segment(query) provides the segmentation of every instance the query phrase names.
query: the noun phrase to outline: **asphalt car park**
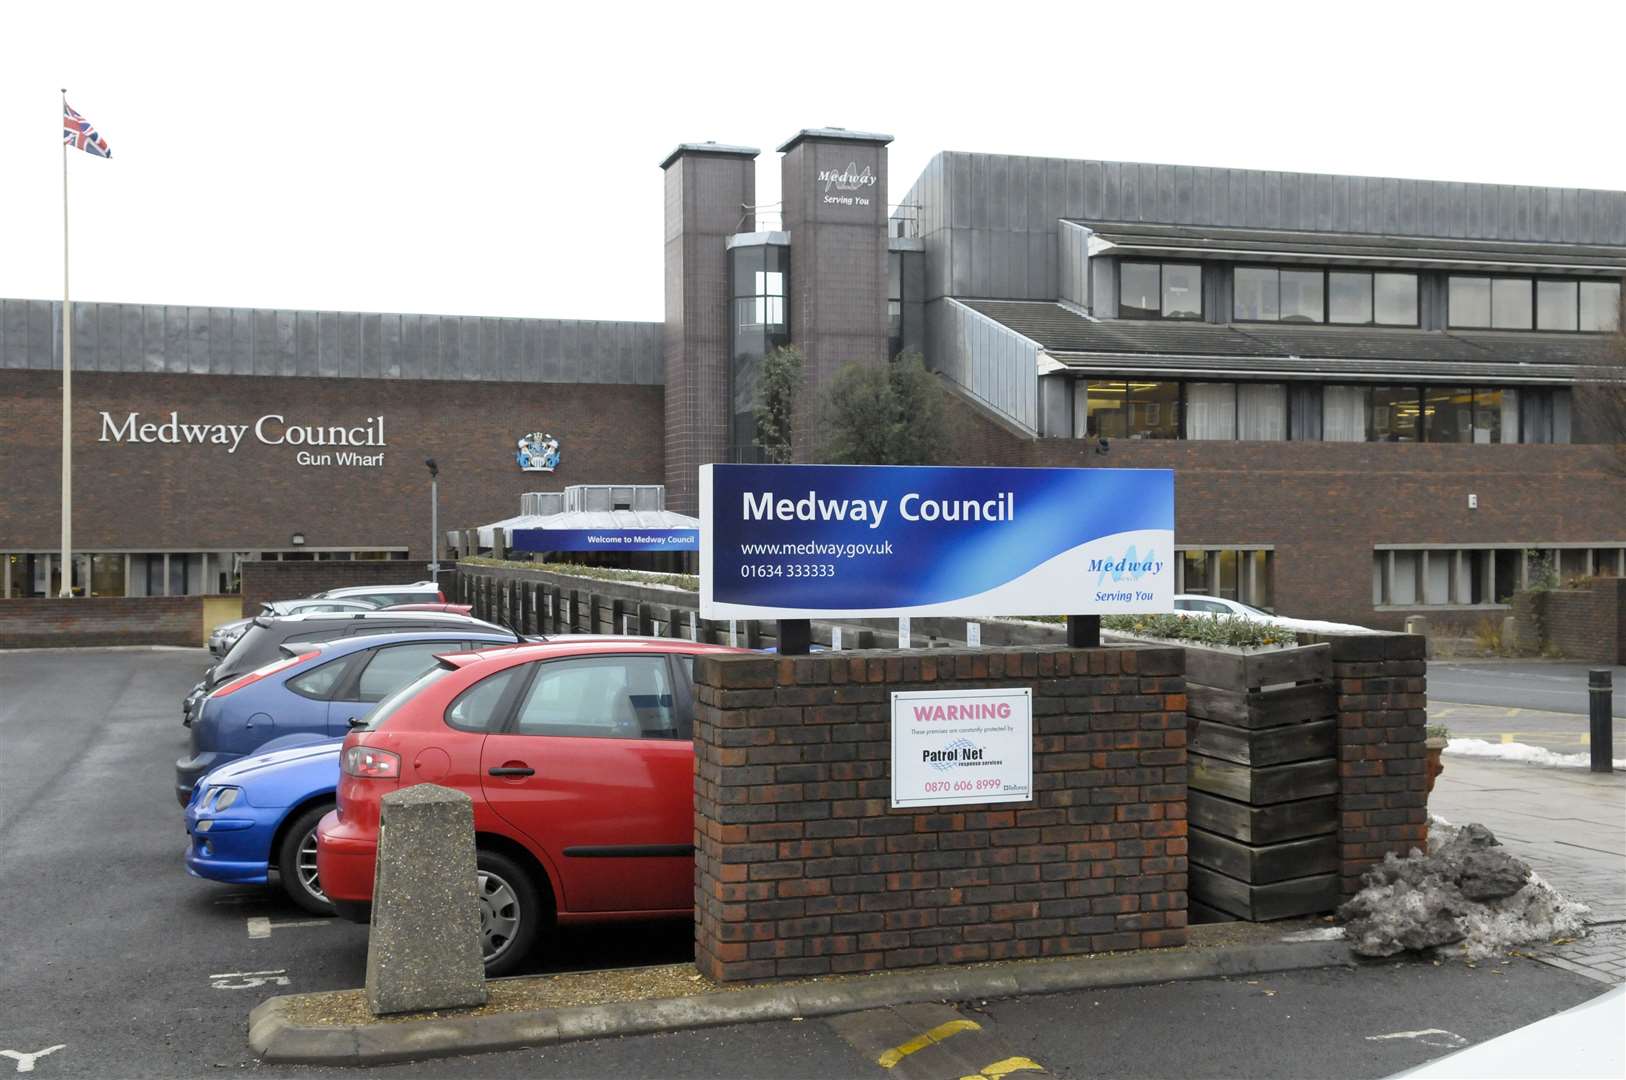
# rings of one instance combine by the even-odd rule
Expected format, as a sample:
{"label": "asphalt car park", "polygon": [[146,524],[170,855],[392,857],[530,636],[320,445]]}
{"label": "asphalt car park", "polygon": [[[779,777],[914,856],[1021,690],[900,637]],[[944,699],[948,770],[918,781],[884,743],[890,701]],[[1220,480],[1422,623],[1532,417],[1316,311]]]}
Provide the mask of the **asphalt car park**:
{"label": "asphalt car park", "polygon": [[[198,1077],[242,1070],[265,1076],[341,1075],[341,1071],[260,1066],[247,1049],[245,1023],[250,1007],[272,994],[359,987],[365,978],[367,929],[338,919],[313,919],[272,886],[227,886],[186,876],[183,817],[172,796],[173,762],[186,743],[173,703],[209,661],[204,649],[0,652],[0,737],[7,769],[0,806],[0,1049],[35,1055],[32,1077]],[[943,1020],[886,1009],[817,1021],[760,1024],[564,1045],[488,1056],[422,1062],[372,1071],[410,1076],[869,1077],[914,1080],[971,1074],[953,1069],[1022,1057],[1059,1076],[1295,1076],[1313,1059],[1317,1076],[1383,1076],[1505,1032],[1596,995],[1596,983],[1531,961],[1502,964],[1410,963],[1068,994],[1015,1001],[949,1003],[939,1007],[980,1025],[978,1040],[924,1051],[889,1069],[877,1064],[877,1046],[913,1023],[934,1027]],[[575,927],[532,956],[525,972],[678,962],[692,955],[692,927],[679,923]]]}

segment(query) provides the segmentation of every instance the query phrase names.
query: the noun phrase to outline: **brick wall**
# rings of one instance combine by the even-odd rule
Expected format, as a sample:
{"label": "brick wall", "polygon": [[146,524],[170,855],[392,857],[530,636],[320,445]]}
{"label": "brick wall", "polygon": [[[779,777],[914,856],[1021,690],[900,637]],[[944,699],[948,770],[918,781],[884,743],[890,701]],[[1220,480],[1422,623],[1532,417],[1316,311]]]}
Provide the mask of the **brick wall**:
{"label": "brick wall", "polygon": [[[344,587],[411,583],[428,579],[427,562],[418,560],[256,561],[245,562],[242,566],[241,591],[244,615],[257,614],[264,602],[305,597],[321,591]],[[443,572],[443,588],[452,575]]]}
{"label": "brick wall", "polygon": [[1552,590],[1539,594],[1545,644],[1550,644],[1565,657],[1588,662],[1610,664],[1626,663],[1626,578],[1595,578],[1574,589]]}
{"label": "brick wall", "polygon": [[1395,635],[1330,638],[1338,710],[1340,870],[1344,895],[1359,891],[1361,874],[1391,851],[1403,857],[1413,846],[1427,848],[1427,802],[1424,741],[1427,722],[1425,638],[1419,635]]}
{"label": "brick wall", "polygon": [[203,596],[182,596],[178,597],[98,597],[67,599],[0,599],[0,649],[132,645],[164,645],[198,647],[202,644]]}
{"label": "brick wall", "polygon": [[[696,665],[696,964],[709,976],[728,981],[1184,944],[1186,933],[1186,733],[1182,650],[1158,647],[815,654],[790,660],[737,655],[702,658]],[[1034,689],[1034,802],[891,810],[888,774],[890,691],[1025,686]]]}

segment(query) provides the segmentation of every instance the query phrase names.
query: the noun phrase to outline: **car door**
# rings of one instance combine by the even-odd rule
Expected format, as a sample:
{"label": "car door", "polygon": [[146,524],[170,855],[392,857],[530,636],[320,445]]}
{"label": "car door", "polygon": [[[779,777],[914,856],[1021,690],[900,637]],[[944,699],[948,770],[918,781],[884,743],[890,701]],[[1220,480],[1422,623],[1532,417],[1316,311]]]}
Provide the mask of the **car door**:
{"label": "car door", "polygon": [[379,701],[433,667],[439,654],[464,650],[467,646],[466,639],[421,641],[379,646],[362,652],[340,691],[332,702],[328,717],[328,730],[331,735],[344,735],[349,731],[351,719],[363,716]]}
{"label": "car door", "polygon": [[570,912],[690,911],[693,905],[693,748],[681,725],[673,671],[665,654],[588,656],[538,662],[503,731],[487,735],[482,748],[481,779],[487,802],[496,813],[530,839],[559,871],[560,909]]}

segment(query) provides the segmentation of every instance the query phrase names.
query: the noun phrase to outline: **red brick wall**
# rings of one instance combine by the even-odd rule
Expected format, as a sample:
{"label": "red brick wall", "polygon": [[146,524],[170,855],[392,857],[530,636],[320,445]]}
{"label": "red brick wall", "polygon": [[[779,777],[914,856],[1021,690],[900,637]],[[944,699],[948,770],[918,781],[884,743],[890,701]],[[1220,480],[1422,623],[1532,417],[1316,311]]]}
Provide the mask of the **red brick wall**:
{"label": "red brick wall", "polygon": [[65,599],[0,599],[0,649],[134,645],[166,645],[196,647],[201,646],[203,597],[199,596],[118,598],[100,597]]}
{"label": "red brick wall", "polygon": [[[702,658],[696,665],[696,963],[704,973],[728,981],[1184,944],[1186,933],[1186,744],[1183,651],[1175,648],[1047,649],[816,654],[790,660],[737,655]],[[889,807],[890,692],[899,690],[1026,686],[1034,688],[1034,802],[894,810]]]}
{"label": "red brick wall", "polygon": [[1565,657],[1590,662],[1609,664],[1626,663],[1626,578],[1596,578],[1577,588],[1526,594],[1534,599],[1539,612],[1543,645],[1550,645]]}
{"label": "red brick wall", "polygon": [[1348,896],[1359,890],[1361,875],[1390,852],[1404,857],[1412,847],[1427,848],[1427,802],[1424,741],[1427,722],[1426,639],[1421,635],[1329,637],[1338,705],[1340,848],[1342,891]]}
{"label": "red brick wall", "polygon": [[[344,587],[411,583],[428,579],[427,563],[419,560],[357,560],[301,561],[247,561],[242,566],[241,591],[244,615],[258,614],[264,602],[305,597],[321,591]],[[441,575],[443,591],[453,576],[447,563],[448,567]]]}
{"label": "red brick wall", "polygon": [[[304,532],[307,548],[405,546],[416,559],[425,557],[429,531],[429,478],[422,460],[434,456],[440,465],[440,524],[443,530],[476,526],[518,514],[521,493],[579,483],[661,483],[663,454],[662,388],[655,386],[134,374],[74,373],[75,544],[82,550],[286,549],[293,531]],[[59,544],[60,375],[49,371],[7,371],[0,385],[0,447],[4,448],[7,487],[0,501],[0,550],[51,550]],[[301,447],[260,444],[250,431],[234,454],[222,446],[100,442],[104,409],[121,422],[130,411],[156,423],[177,410],[183,423],[253,424],[262,414],[283,414],[291,424],[358,425],[371,415],[385,417],[384,463],[378,467],[300,466],[294,457]],[[516,439],[538,429],[561,439],[562,464],[554,474],[521,472],[514,461]]]}

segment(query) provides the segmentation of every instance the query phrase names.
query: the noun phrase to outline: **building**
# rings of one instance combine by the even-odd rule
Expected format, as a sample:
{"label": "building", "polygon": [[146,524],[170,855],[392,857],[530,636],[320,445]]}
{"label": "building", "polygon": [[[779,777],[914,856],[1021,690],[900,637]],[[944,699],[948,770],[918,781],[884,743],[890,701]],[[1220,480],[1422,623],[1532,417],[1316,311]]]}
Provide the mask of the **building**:
{"label": "building", "polygon": [[[1626,281],[1626,193],[942,152],[899,200],[890,204],[886,135],[808,128],[779,146],[783,204],[756,206],[756,148],[685,142],[664,159],[666,312],[663,324],[83,304],[74,307],[77,583],[101,594],[230,589],[242,558],[422,557],[427,546],[427,456],[441,462],[441,523],[460,528],[512,516],[522,493],[572,484],[664,484],[670,508],[692,514],[699,464],[754,459],[752,412],[756,365],[774,346],[793,342],[807,355],[805,403],[846,363],[882,364],[905,349],[919,350],[952,391],[954,420],[944,459],[951,463],[1175,468],[1179,586],[1297,614],[1393,627],[1408,613],[1433,612],[1467,624],[1491,614],[1549,558],[1560,575],[1626,574],[1626,483],[1574,410],[1574,386],[1597,374]],[[49,301],[0,300],[0,444],[10,469],[0,528],[8,596],[51,591],[58,526],[59,310]],[[519,442],[558,443],[550,473]],[[819,434],[808,419],[798,424],[799,453],[811,457]]]}

